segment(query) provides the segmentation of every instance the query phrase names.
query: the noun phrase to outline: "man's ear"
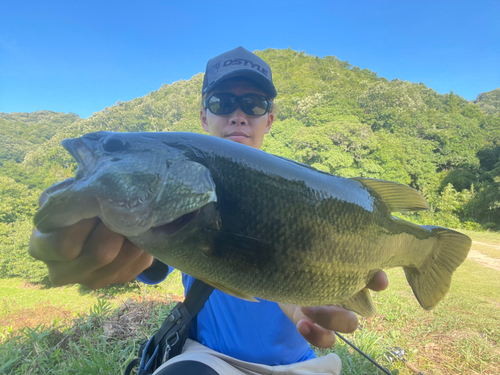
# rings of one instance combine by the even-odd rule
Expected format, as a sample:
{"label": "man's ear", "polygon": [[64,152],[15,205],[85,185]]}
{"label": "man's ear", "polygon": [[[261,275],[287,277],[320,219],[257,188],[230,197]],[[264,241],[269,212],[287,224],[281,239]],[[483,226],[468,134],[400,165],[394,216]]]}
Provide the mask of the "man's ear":
{"label": "man's ear", "polygon": [[202,126],[203,129],[207,132],[209,132],[208,122],[207,121],[206,112],[203,108],[201,111],[200,109],[200,119]]}
{"label": "man's ear", "polygon": [[270,131],[272,124],[274,120],[274,115],[273,113],[269,113],[268,118],[268,122],[267,122],[265,134],[268,134]]}

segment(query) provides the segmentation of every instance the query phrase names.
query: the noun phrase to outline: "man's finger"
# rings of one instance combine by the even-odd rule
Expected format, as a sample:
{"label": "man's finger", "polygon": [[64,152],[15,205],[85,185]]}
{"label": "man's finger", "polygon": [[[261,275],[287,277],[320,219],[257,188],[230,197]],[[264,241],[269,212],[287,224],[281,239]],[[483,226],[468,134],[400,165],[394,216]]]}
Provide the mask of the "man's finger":
{"label": "man's finger", "polygon": [[89,234],[93,231],[100,221],[98,218],[83,220],[76,224],[47,234],[43,233],[34,228],[28,250],[30,255],[36,259],[46,262],[50,261],[54,262],[69,261],[77,258],[80,254]]}
{"label": "man's finger", "polygon": [[[89,259],[82,259],[81,257],[69,262],[47,262],[51,281],[56,285],[64,285],[78,283],[86,286],[91,289],[97,289],[107,285],[118,283],[124,283],[131,280],[151,265],[154,258],[137,247],[127,240],[115,243],[121,247],[102,251],[109,251],[112,255],[102,257],[95,263],[100,263],[100,268],[92,264]],[[101,263],[102,259],[106,259],[106,264]]]}
{"label": "man's finger", "polygon": [[89,273],[112,263],[119,255],[126,240],[124,236],[112,231],[104,225],[104,223],[100,222],[88,238],[83,247],[81,254],[78,259],[73,260],[81,269],[85,269]]}
{"label": "man's finger", "polygon": [[328,330],[336,331],[344,333],[353,333],[357,328],[359,323],[358,318],[354,313],[341,307],[330,305],[325,306],[313,307],[302,307],[301,310],[304,315],[311,320],[324,328]]}
{"label": "man's finger", "polygon": [[370,281],[367,285],[367,289],[368,288],[374,291],[381,291],[385,290],[388,286],[388,279],[386,273],[382,271],[379,271]]}
{"label": "man's finger", "polygon": [[297,328],[298,332],[311,344],[319,348],[327,348],[331,347],[335,344],[336,338],[334,332],[326,329],[306,319],[298,321]]}
{"label": "man's finger", "polygon": [[126,240],[118,256],[109,264],[90,273],[86,280],[82,280],[82,284],[92,289],[98,289],[102,286],[119,283],[125,283],[131,280],[150,266],[154,259],[151,255],[143,251]]}

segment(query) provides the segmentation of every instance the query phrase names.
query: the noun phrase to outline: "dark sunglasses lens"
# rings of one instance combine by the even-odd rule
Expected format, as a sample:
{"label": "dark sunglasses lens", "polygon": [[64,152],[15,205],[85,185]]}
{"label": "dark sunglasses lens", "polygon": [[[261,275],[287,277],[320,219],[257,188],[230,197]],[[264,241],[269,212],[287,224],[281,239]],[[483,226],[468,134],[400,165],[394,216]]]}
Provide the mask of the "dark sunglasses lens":
{"label": "dark sunglasses lens", "polygon": [[209,99],[208,106],[211,112],[217,115],[220,115],[232,113],[236,108],[236,97],[232,96],[229,96],[221,94],[212,95]]}
{"label": "dark sunglasses lens", "polygon": [[267,99],[265,97],[258,95],[245,95],[241,97],[240,104],[242,109],[246,114],[259,116],[263,115],[267,112],[269,104]]}
{"label": "dark sunglasses lens", "polygon": [[266,98],[257,94],[253,94],[243,95],[242,97],[238,97],[231,94],[213,94],[208,100],[208,106],[211,112],[217,115],[222,115],[229,114],[235,111],[238,101],[243,112],[249,115],[258,116],[264,115],[268,111],[270,104]]}

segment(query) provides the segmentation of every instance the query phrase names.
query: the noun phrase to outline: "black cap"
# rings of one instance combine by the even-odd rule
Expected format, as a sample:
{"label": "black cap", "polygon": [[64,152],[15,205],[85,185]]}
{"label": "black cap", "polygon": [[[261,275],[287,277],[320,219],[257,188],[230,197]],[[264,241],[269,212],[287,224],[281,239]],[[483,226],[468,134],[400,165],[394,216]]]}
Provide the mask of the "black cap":
{"label": "black cap", "polygon": [[259,57],[242,47],[240,47],[224,53],[210,60],[207,64],[202,90],[202,94],[208,93],[217,85],[228,78],[239,77],[244,77],[255,81],[271,99],[277,97],[277,92],[273,83],[271,69],[267,63]]}

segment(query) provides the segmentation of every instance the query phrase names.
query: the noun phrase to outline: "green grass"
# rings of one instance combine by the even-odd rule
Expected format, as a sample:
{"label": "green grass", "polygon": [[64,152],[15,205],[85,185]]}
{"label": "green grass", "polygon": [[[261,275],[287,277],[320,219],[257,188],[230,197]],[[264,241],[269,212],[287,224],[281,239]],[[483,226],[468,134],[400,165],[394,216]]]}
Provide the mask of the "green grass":
{"label": "green grass", "polygon": [[500,259],[500,245],[498,248],[494,248],[487,246],[475,243],[473,243],[472,248],[474,250],[478,251],[484,255],[488,256],[488,257],[496,259]]}
{"label": "green grass", "polygon": [[176,271],[163,282],[153,286],[136,282],[132,282],[124,286],[112,286],[95,291],[90,290],[80,286],[46,287],[40,284],[30,284],[19,278],[0,279],[0,336],[10,329],[17,329],[28,326],[32,327],[41,324],[50,324],[54,321],[66,322],[80,313],[88,311],[100,298],[104,298],[111,303],[113,307],[118,307],[129,298],[144,299],[168,300],[183,295],[183,290],[180,272]]}
{"label": "green grass", "polygon": [[378,313],[373,319],[362,319],[361,325],[370,332],[381,332],[379,337],[384,347],[403,347],[408,353],[408,359],[419,367],[421,371],[436,374],[457,374],[462,373],[495,374],[500,366],[500,275],[498,271],[486,268],[472,261],[466,261],[455,273],[450,291],[443,301],[432,311],[423,310],[419,305],[406,282],[404,274],[400,269],[388,270],[390,285],[389,290],[373,295]]}
{"label": "green grass", "polygon": [[494,232],[475,232],[463,230],[459,230],[462,232],[470,236],[473,240],[472,249],[478,251],[487,256],[491,258],[500,259],[500,233]]}
{"label": "green grass", "polygon": [[[411,373],[402,362],[396,361],[391,363],[385,356],[389,348],[400,347],[406,350],[406,359],[411,362],[425,374],[498,374],[500,366],[500,272],[483,266],[473,261],[467,260],[454,274],[451,289],[443,301],[432,311],[423,310],[416,300],[407,282],[402,269],[392,269],[387,271],[390,283],[389,287],[386,291],[372,294],[377,311],[375,318],[359,320],[363,330],[359,330],[354,334],[344,336],[361,348],[366,348],[369,354],[387,368],[405,374]],[[343,374],[379,374],[378,370],[338,339],[339,342],[334,349],[341,357],[344,365]],[[493,244],[500,240],[499,234],[469,232],[466,233],[476,241]],[[318,354],[330,352],[332,350],[317,350]]]}
{"label": "green grass", "polygon": [[54,288],[44,288],[43,286],[26,283],[23,279],[16,278],[10,279],[0,279],[0,318],[13,314],[26,309],[34,309],[38,308],[42,305],[57,306],[71,311],[78,312],[86,310],[96,302],[96,297],[94,293],[82,293],[77,286],[73,286]]}
{"label": "green grass", "polygon": [[[19,330],[4,327],[3,343],[0,347],[0,374],[119,374],[124,370],[123,364],[134,356],[140,343],[154,332],[164,319],[171,306],[158,302],[183,293],[179,274],[156,287],[113,288],[93,293],[76,287],[37,289],[29,285],[23,285],[21,280],[0,280],[0,291],[3,304],[0,308],[0,320],[14,314],[20,316],[27,309],[35,309],[49,300],[51,305],[72,311],[73,322],[67,324],[51,317],[44,326],[33,326]],[[378,312],[374,318],[360,320],[361,329],[346,337],[394,373],[411,374],[402,362],[390,361],[385,355],[389,348],[400,347],[406,350],[406,358],[425,374],[475,374],[490,375],[497,374],[500,367],[500,272],[483,266],[468,259],[455,273],[450,291],[443,301],[432,311],[423,310],[416,301],[401,269],[388,270],[390,285],[386,291],[372,294]],[[319,355],[334,351],[342,358],[344,374],[381,374],[375,367],[339,340],[332,350],[316,350]],[[471,237],[476,241],[496,243],[500,236],[481,237],[472,233]],[[139,303],[128,302],[120,306],[129,296]],[[130,320],[120,321],[125,316]],[[138,322],[134,327],[134,318]]]}
{"label": "green grass", "polygon": [[[0,296],[2,303],[0,310],[0,320],[2,324],[0,334],[0,374],[17,374],[21,375],[36,374],[116,374],[123,373],[126,363],[136,355],[139,345],[159,328],[171,308],[171,300],[178,300],[183,291],[180,272],[175,271],[167,280],[156,286],[148,286],[138,283],[133,283],[127,286],[105,288],[97,291],[92,291],[76,286],[49,288],[25,283],[20,279],[0,279]],[[14,327],[20,323],[24,324],[24,328]]]}
{"label": "green grass", "polygon": [[463,229],[457,229],[457,231],[459,231],[469,236],[475,241],[483,242],[487,242],[491,244],[492,245],[500,246],[500,232],[489,232],[491,231],[479,232],[471,231]]}
{"label": "green grass", "polygon": [[472,249],[478,251],[484,255],[488,256],[488,257],[496,259],[500,259],[500,245],[496,246],[493,246],[485,243],[479,242],[473,242],[472,247]]}
{"label": "green grass", "polygon": [[[170,310],[170,305],[150,302],[137,304],[129,301],[119,309],[114,309],[110,303],[105,300],[100,300],[89,312],[75,319],[72,325],[65,326],[54,324],[47,326],[38,326],[34,328],[25,328],[16,333],[12,333],[9,338],[0,348],[0,373],[25,375],[34,374],[80,374],[84,375],[118,374],[123,373],[126,363],[136,355],[139,345],[154,331],[158,329]],[[130,313],[126,316],[132,319],[119,320],[125,313]],[[134,323],[134,313],[137,319]]]}

